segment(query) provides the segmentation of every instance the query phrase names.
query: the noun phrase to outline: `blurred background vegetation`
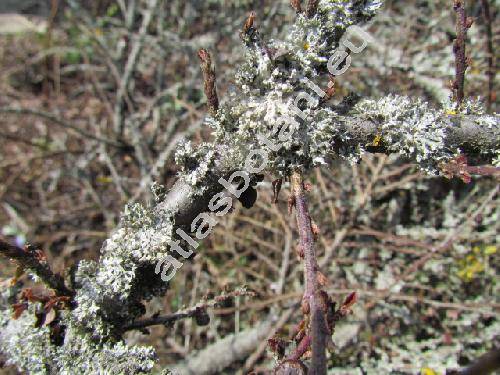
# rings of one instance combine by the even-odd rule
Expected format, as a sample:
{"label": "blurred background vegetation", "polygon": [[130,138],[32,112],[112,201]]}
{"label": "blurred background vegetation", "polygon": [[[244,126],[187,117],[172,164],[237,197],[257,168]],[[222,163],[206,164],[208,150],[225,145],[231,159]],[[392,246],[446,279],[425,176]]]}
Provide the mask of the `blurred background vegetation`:
{"label": "blurred background vegetation", "polygon": [[[33,243],[45,250],[50,264],[59,272],[70,269],[79,259],[98,259],[100,246],[117,224],[125,203],[153,201],[150,189],[153,180],[168,187],[175,181],[177,168],[173,159],[176,143],[185,137],[197,142],[211,139],[209,130],[203,124],[206,106],[196,51],[203,46],[212,52],[220,99],[232,88],[233,75],[244,56],[238,33],[248,13],[255,9],[260,33],[266,38],[277,38],[285,32],[295,14],[286,0],[162,0],[154,13],[146,0],[46,1],[0,1],[0,13],[0,231],[18,244]],[[338,325],[334,338],[337,348],[331,359],[331,374],[444,372],[445,368],[463,365],[500,342],[498,255],[499,225],[498,182],[492,177],[474,179],[469,183],[424,175],[409,163],[383,155],[370,155],[354,166],[341,161],[312,173],[311,211],[322,233],[317,248],[329,281],[328,290],[340,298],[355,289],[361,297],[352,317]],[[277,204],[272,203],[271,175],[258,187],[259,201],[250,211],[238,206],[200,247],[197,256],[180,271],[166,296],[149,303],[147,311],[167,313],[194,304],[207,293],[246,285],[257,293],[256,298],[240,297],[223,308],[212,310],[210,326],[199,327],[189,320],[178,322],[173,327],[155,327],[149,335],[130,333],[129,342],[155,345],[162,366],[174,364],[232,333],[245,331],[271,314],[286,317],[279,321],[285,332],[300,318],[294,307],[302,294],[302,270],[295,253],[295,222],[287,212],[285,188]],[[353,67],[337,81],[336,101],[351,93],[373,98],[392,93],[421,97],[436,105],[448,98],[453,69],[454,16],[450,0],[387,1],[383,11],[367,27],[377,42],[353,60]],[[486,27],[480,2],[470,2],[468,11],[475,19],[468,46],[473,63],[467,74],[466,94],[471,98],[488,96]],[[230,374],[269,368],[273,358],[261,344],[249,357],[225,370]],[[0,284],[8,283],[15,274],[15,266],[0,258]],[[490,2],[494,21],[498,15],[498,0]],[[30,280],[22,276],[18,282],[29,286]],[[491,111],[499,110],[494,96]],[[2,371],[17,373],[11,368]]]}

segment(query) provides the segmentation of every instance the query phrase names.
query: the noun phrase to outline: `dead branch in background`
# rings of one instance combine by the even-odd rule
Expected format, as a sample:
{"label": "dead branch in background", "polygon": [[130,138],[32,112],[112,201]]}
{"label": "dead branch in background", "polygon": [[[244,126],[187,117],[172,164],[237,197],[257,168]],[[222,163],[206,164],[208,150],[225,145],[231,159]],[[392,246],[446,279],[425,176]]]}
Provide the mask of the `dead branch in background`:
{"label": "dead branch in background", "polygon": [[129,54],[121,77],[119,83],[114,110],[114,122],[115,130],[119,137],[121,138],[125,129],[124,103],[125,99],[128,95],[128,87],[133,74],[136,68],[140,55],[145,43],[145,38],[150,24],[158,4],[158,0],[149,0],[147,6],[147,8],[143,16],[142,23],[136,40],[132,47],[130,54]]}
{"label": "dead branch in background", "polygon": [[244,359],[266,338],[276,321],[276,319],[272,318],[258,323],[252,328],[236,334],[229,335],[200,351],[194,354],[184,361],[176,365],[172,370],[173,374],[194,375],[204,375],[221,373],[224,368],[237,361]]}

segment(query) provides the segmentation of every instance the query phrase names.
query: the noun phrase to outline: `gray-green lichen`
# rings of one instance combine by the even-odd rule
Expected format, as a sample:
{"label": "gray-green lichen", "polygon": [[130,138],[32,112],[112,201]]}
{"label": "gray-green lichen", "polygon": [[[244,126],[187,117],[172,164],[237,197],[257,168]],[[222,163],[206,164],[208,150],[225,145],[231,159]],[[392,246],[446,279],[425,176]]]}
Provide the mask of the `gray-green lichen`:
{"label": "gray-green lichen", "polygon": [[428,104],[419,99],[414,100],[404,97],[390,95],[378,100],[364,100],[356,105],[355,110],[359,115],[368,119],[373,119],[381,122],[380,137],[388,147],[389,151],[399,153],[415,160],[424,168],[434,166],[441,161],[452,155],[445,147],[445,138],[444,123],[440,122],[443,114],[438,111],[429,108]]}
{"label": "gray-green lichen", "polygon": [[[318,15],[309,19],[300,14],[283,41],[270,41],[266,49],[253,42],[247,46],[246,60],[235,78],[241,92],[229,94],[228,100],[207,123],[213,128],[214,142],[194,146],[188,142],[181,143],[176,154],[176,160],[181,168],[180,177],[191,186],[199,186],[209,173],[216,159],[223,154],[227,170],[242,168],[247,155],[253,150],[266,150],[269,157],[266,171],[286,175],[293,168],[320,165],[333,155],[332,140],[348,140],[348,135],[341,131],[345,116],[323,105],[304,80],[319,77],[347,27],[372,17],[381,5],[381,1],[320,0]],[[13,364],[34,374],[60,373],[65,374],[130,374],[150,372],[156,359],[153,349],[126,345],[115,331],[121,326],[143,314],[141,302],[165,292],[167,286],[154,272],[154,266],[170,251],[168,244],[173,236],[174,224],[173,213],[157,212],[149,207],[136,204],[125,207],[120,226],[103,245],[99,262],[81,261],[74,276],[76,293],[74,309],[60,313],[60,324],[66,327],[63,344],[59,347],[51,342],[50,331],[47,326],[35,327],[34,313],[38,306],[34,303],[16,320],[11,319],[12,310],[2,294],[0,316],[0,348]],[[426,103],[401,97],[390,96],[377,100],[364,100],[353,109],[357,116],[378,120],[381,125],[381,137],[391,150],[414,158],[426,167],[452,156],[455,150],[445,150],[440,119],[442,112],[430,109]],[[295,118],[288,137],[280,137],[279,132],[286,130],[282,119]],[[349,159],[358,157],[362,146],[341,153]],[[158,189],[157,201],[163,200],[163,193]],[[294,108],[296,103],[301,110],[301,119]],[[305,93],[301,100],[297,100],[298,93]]]}
{"label": "gray-green lichen", "polygon": [[172,224],[169,218],[155,216],[151,208],[147,208],[134,204],[126,208],[123,214],[121,225],[103,245],[99,263],[81,260],[75,273],[74,282],[77,292],[74,300],[76,307],[70,311],[60,311],[59,324],[65,327],[64,342],[60,347],[52,343],[49,327],[35,325],[37,304],[31,303],[28,309],[16,320],[11,319],[12,310],[3,297],[0,314],[0,350],[8,355],[9,362],[34,374],[133,374],[150,372],[156,360],[153,348],[148,347],[128,346],[115,334],[118,327],[143,314],[140,302],[161,294],[166,290],[167,284],[155,277],[153,265],[167,253],[167,242],[171,239]]}
{"label": "gray-green lichen", "polygon": [[64,342],[59,346],[52,342],[49,326],[36,327],[35,311],[41,306],[34,302],[17,320],[11,319],[10,310],[0,311],[0,350],[8,355],[8,363],[12,363],[32,374],[55,374],[76,375],[91,374],[131,374],[148,373],[153,367],[156,359],[154,349],[147,347],[129,347],[122,342],[110,339],[104,340],[83,328],[72,312],[64,312],[60,318],[60,324],[65,327]]}

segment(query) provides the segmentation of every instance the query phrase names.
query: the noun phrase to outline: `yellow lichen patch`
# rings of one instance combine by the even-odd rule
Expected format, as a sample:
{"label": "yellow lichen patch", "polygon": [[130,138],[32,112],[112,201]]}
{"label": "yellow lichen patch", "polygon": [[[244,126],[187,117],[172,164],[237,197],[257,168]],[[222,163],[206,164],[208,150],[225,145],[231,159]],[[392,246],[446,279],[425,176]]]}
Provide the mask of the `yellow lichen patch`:
{"label": "yellow lichen patch", "polygon": [[483,251],[485,255],[491,255],[496,253],[497,251],[497,247],[493,245],[488,245],[490,246],[485,246]]}
{"label": "yellow lichen patch", "polygon": [[445,112],[446,115],[456,115],[457,113],[457,111],[452,109],[447,109]]}
{"label": "yellow lichen patch", "polygon": [[113,181],[111,177],[107,176],[98,176],[96,179],[96,180],[98,183],[107,184],[112,182]]}
{"label": "yellow lichen patch", "polygon": [[421,375],[440,375],[439,373],[428,367],[425,367],[421,369]]}
{"label": "yellow lichen patch", "polygon": [[474,246],[469,254],[458,262],[458,270],[457,275],[463,280],[467,282],[471,281],[484,271],[488,262],[488,257],[496,253],[497,249],[495,245],[487,245],[485,246]]}
{"label": "yellow lichen patch", "polygon": [[372,143],[372,146],[379,146],[382,140],[382,136],[379,134],[377,134],[374,139]]}

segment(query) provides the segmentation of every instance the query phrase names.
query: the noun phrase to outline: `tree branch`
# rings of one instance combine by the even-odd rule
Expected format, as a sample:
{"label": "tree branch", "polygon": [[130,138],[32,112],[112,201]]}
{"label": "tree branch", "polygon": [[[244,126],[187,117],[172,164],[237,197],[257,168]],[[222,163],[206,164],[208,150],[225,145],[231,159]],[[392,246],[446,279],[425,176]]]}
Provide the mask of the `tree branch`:
{"label": "tree branch", "polygon": [[212,62],[211,57],[208,51],[204,49],[200,49],[198,52],[198,56],[201,62],[201,68],[203,76],[204,82],[204,91],[207,98],[208,110],[211,116],[215,116],[219,106],[219,102],[217,94],[216,85],[216,79],[215,72],[212,66]]}
{"label": "tree branch", "polygon": [[467,68],[466,53],[466,43],[467,29],[471,27],[472,21],[466,17],[464,2],[464,0],[454,0],[454,9],[457,13],[456,28],[457,37],[454,42],[453,49],[455,56],[456,74],[453,86],[456,101],[459,107],[462,103],[464,98],[464,94],[465,72]]}
{"label": "tree branch", "polygon": [[201,323],[203,321],[208,325],[209,319],[206,310],[209,308],[214,308],[226,300],[241,296],[255,296],[254,292],[243,289],[239,289],[229,293],[220,295],[206,301],[201,302],[192,307],[178,311],[172,314],[161,316],[152,316],[154,317],[138,320],[126,325],[121,330],[126,331],[137,329],[142,329],[150,326],[159,325],[166,325],[185,318],[195,317],[199,325],[206,325]]}
{"label": "tree branch", "polygon": [[495,370],[500,369],[500,349],[496,348],[478,358],[473,364],[466,368],[461,370],[454,370],[445,372],[448,375],[487,375],[493,373]]}
{"label": "tree branch", "polygon": [[291,186],[296,212],[296,217],[300,239],[300,245],[304,255],[304,267],[305,289],[302,301],[302,310],[305,315],[310,317],[310,330],[312,353],[312,359],[311,366],[309,370],[309,375],[322,375],[326,374],[327,367],[326,362],[326,348],[328,329],[326,326],[326,319],[325,312],[319,299],[320,290],[318,280],[318,267],[316,255],[314,247],[314,235],[312,229],[312,225],[304,190],[304,183],[302,175],[300,171],[294,171],[291,176]]}
{"label": "tree branch", "polygon": [[275,323],[275,318],[258,323],[252,328],[236,334],[230,335],[205,348],[204,350],[194,354],[188,359],[176,365],[172,370],[173,374],[192,375],[205,375],[221,373],[223,369],[236,361],[246,358],[267,336]]}
{"label": "tree branch", "polygon": [[[211,170],[198,185],[204,188],[193,186],[182,179],[178,180],[171,189],[163,202],[156,206],[155,211],[158,216],[171,215],[177,225],[188,225],[200,213],[207,210],[208,202],[216,193],[220,192],[223,188],[217,180],[221,177],[226,177],[233,171],[241,167],[237,165],[231,160],[225,159],[224,153],[220,153],[219,159],[215,161]],[[445,137],[445,147],[452,150],[458,148],[468,155],[482,154],[486,158],[494,155],[494,151],[500,149],[500,123],[499,118],[495,117],[496,123],[490,127],[482,125],[479,120],[481,116],[471,115],[457,115],[443,117]],[[344,140],[334,139],[330,141],[334,149],[353,146],[370,144],[379,132],[383,122],[375,119],[369,120],[345,116],[339,125],[340,132],[345,135]],[[380,152],[389,152],[387,145],[371,148],[367,151]]]}
{"label": "tree branch", "polygon": [[62,278],[60,275],[54,273],[50,268],[44,259],[43,253],[38,252],[28,245],[25,249],[12,245],[3,238],[0,237],[0,254],[17,262],[22,267],[30,270],[41,279],[47,286],[56,291],[57,295],[68,296],[73,296],[74,292],[66,287]]}

